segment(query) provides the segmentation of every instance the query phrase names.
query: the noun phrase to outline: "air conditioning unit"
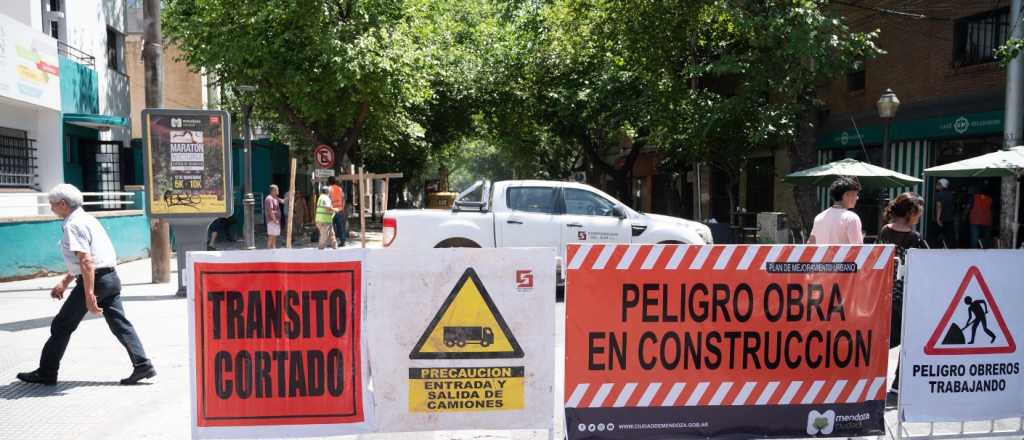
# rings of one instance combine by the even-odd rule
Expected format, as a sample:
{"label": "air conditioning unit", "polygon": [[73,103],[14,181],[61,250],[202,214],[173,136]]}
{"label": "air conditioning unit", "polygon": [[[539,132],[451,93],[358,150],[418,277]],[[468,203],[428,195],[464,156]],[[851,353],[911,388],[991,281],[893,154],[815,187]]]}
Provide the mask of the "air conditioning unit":
{"label": "air conditioning unit", "polygon": [[757,214],[758,236],[758,242],[765,244],[783,244],[792,242],[791,234],[787,223],[786,214],[782,212],[761,212]]}

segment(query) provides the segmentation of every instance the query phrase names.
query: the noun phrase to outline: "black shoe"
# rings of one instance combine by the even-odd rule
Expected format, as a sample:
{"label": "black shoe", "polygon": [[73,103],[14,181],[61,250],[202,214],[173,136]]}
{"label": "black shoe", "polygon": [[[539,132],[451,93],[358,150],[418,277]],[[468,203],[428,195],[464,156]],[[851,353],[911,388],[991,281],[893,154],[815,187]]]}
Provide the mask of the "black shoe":
{"label": "black shoe", "polygon": [[57,381],[57,378],[43,375],[37,371],[19,373],[15,376],[20,380],[29,383],[33,383],[47,385],[56,385]]}
{"label": "black shoe", "polygon": [[215,251],[217,250],[215,246],[211,245],[207,245],[207,251]]}
{"label": "black shoe", "polygon": [[144,366],[135,367],[132,373],[129,377],[125,378],[119,382],[123,385],[135,385],[141,380],[151,378],[156,376],[156,369],[151,365],[146,365]]}

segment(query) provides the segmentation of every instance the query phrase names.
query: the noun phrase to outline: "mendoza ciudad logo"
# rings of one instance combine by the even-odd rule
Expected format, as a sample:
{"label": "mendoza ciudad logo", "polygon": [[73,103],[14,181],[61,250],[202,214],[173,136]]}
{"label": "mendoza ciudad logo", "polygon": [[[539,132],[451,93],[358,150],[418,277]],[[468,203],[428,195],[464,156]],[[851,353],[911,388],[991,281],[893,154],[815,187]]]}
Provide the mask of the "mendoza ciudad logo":
{"label": "mendoza ciudad logo", "polygon": [[807,433],[810,435],[830,435],[835,429],[846,430],[853,430],[862,428],[864,423],[870,420],[870,414],[866,413],[843,415],[837,415],[834,410],[828,410],[822,413],[815,410],[811,410],[808,415],[807,424]]}

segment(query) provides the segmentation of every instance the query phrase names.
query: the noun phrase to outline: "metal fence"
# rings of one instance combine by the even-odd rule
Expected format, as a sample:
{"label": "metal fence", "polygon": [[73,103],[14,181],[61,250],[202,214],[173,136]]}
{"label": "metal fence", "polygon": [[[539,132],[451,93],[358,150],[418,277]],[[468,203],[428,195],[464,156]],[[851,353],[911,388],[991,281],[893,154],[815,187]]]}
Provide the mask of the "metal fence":
{"label": "metal fence", "polygon": [[36,187],[36,153],[35,140],[22,137],[0,136],[0,187],[17,187],[32,188]]}
{"label": "metal fence", "polygon": [[[135,202],[135,193],[131,192],[123,192],[109,191],[107,192],[83,192],[84,199],[83,206],[87,210],[92,211],[112,207],[116,209],[141,209],[141,207],[131,207]],[[36,208],[49,206],[48,193],[37,193],[31,194],[37,198],[37,203],[19,203],[7,200],[20,199],[24,199],[26,193],[0,193],[0,205],[6,208]]]}
{"label": "metal fence", "polygon": [[95,69],[95,57],[88,54],[87,53],[64,42],[58,40],[58,54],[71,59],[79,63]]}

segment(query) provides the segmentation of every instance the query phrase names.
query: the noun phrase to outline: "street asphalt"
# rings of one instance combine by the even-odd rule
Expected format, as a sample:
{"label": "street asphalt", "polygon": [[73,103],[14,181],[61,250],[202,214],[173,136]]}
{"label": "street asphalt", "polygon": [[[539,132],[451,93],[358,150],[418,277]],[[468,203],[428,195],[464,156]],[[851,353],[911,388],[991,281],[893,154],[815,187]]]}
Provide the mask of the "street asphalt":
{"label": "street asphalt", "polygon": [[[185,299],[175,295],[176,272],[169,283],[151,284],[150,259],[144,259],[119,265],[118,271],[123,283],[122,293],[127,314],[135,326],[158,372],[156,377],[138,386],[121,386],[118,381],[129,374],[131,369],[126,353],[111,334],[102,318],[87,316],[73,336],[62,365],[58,386],[43,386],[22,383],[15,378],[15,373],[36,369],[41,348],[49,333],[49,322],[61,304],[48,296],[59,277],[40,278],[0,284],[0,375],[0,440],[61,439],[180,439],[189,437],[189,398],[187,320]],[[546,431],[491,431],[429,432],[348,436],[336,438],[368,440],[455,439],[487,440],[492,439],[540,440],[550,438]],[[559,362],[555,370],[555,438],[563,438],[563,419],[557,403],[563,392],[560,379],[565,367]],[[564,359],[564,323],[560,318],[556,328],[556,359]],[[937,427],[938,432],[954,434],[961,424],[945,424]],[[895,410],[888,410],[886,417],[890,432],[894,432]],[[996,424],[998,429],[1016,429],[1018,421],[1012,420]],[[968,424],[967,430],[988,430],[989,424]],[[897,350],[890,352],[890,381],[894,370]],[[913,431],[916,435],[927,431],[927,425],[917,425]],[[556,307],[557,316],[564,317],[563,303]]]}

